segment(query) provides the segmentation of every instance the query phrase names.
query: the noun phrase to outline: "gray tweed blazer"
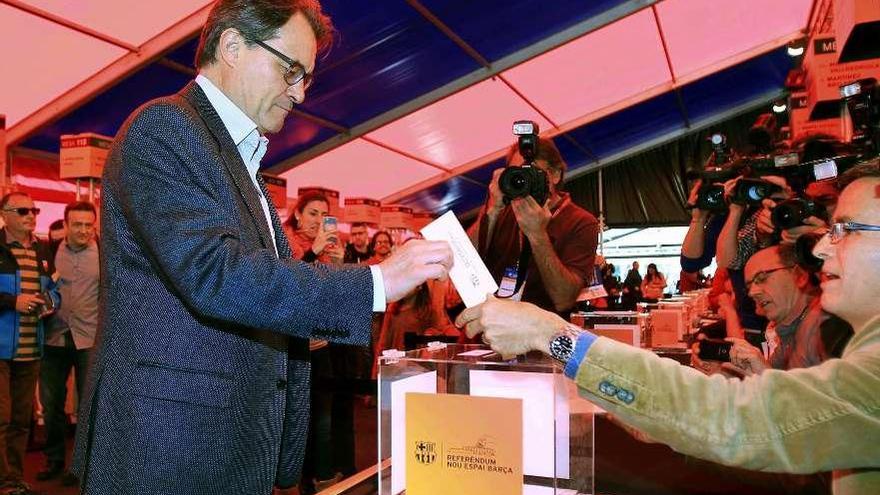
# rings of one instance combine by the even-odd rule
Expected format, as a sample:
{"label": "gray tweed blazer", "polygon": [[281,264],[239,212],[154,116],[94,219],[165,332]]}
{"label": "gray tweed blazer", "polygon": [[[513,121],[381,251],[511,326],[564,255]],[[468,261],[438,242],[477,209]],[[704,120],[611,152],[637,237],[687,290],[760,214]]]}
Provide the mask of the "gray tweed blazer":
{"label": "gray tweed blazer", "polygon": [[308,424],[310,369],[307,338],[314,336],[342,343],[365,345],[369,344],[373,284],[368,268],[360,267],[337,268],[293,260],[276,212],[271,212],[280,259],[275,254],[258,194],[224,125],[198,85],[191,83],[178,94],[147,103],[132,114],[117,135],[105,167],[102,193],[101,284],[99,332],[86,391],[81,402],[73,469],[80,477],[84,494],[100,495],[147,494],[197,495],[270,494],[273,485],[291,486],[299,480]]}

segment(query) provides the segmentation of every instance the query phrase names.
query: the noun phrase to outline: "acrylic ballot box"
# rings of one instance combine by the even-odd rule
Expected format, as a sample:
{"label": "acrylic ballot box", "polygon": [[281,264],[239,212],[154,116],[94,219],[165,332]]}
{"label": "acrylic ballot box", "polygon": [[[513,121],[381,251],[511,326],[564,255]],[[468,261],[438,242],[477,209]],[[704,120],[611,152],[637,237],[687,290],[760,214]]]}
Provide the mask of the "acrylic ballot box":
{"label": "acrylic ballot box", "polygon": [[380,495],[428,495],[471,494],[514,495],[561,495],[592,494],[594,483],[594,416],[601,411],[577,395],[576,386],[551,359],[537,353],[506,360],[484,346],[431,343],[430,347],[404,353],[385,351],[379,366],[379,490]]}

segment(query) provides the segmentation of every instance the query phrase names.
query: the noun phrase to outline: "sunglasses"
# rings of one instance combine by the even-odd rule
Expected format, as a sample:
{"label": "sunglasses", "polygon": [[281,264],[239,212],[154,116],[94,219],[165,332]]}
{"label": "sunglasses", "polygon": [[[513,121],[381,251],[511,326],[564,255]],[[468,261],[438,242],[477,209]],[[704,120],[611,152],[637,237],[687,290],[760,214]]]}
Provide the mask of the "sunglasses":
{"label": "sunglasses", "polygon": [[35,216],[39,214],[41,210],[35,207],[30,208],[22,207],[17,208],[4,208],[3,211],[14,212],[21,216],[25,216],[29,213],[31,213]]}

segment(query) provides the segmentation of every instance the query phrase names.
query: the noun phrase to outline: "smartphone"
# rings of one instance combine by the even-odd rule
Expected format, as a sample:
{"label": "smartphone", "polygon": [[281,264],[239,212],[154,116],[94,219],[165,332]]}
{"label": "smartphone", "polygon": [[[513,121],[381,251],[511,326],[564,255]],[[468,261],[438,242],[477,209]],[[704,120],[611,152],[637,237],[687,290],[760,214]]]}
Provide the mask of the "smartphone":
{"label": "smartphone", "polygon": [[[323,227],[324,231],[334,233],[338,231],[337,217],[328,215],[323,217]],[[331,241],[334,245],[338,243],[338,238],[337,234],[330,237]]]}
{"label": "smartphone", "polygon": [[707,361],[711,361],[730,362],[730,350],[733,343],[718,339],[704,339],[699,341],[699,351],[698,356],[700,360]]}

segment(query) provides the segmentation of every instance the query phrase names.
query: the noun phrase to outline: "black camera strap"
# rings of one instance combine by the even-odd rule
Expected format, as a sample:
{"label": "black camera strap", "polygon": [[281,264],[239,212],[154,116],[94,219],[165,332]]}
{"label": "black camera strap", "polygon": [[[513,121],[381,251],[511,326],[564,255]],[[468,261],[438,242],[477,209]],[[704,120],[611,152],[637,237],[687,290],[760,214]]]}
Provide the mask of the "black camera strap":
{"label": "black camera strap", "polygon": [[517,264],[517,279],[513,290],[513,294],[519,293],[527,277],[531,260],[531,246],[529,241],[524,234],[520,233],[520,255]]}
{"label": "black camera strap", "polygon": [[[508,298],[520,291],[528,275],[528,270],[531,260],[531,247],[529,241],[520,230],[519,235],[520,252],[516,267],[517,276],[514,288],[509,296],[499,296],[496,291],[496,297],[501,297]],[[488,217],[485,207],[479,220],[480,224],[478,234],[478,250],[481,257],[486,260],[489,248],[487,240],[488,236]]]}

